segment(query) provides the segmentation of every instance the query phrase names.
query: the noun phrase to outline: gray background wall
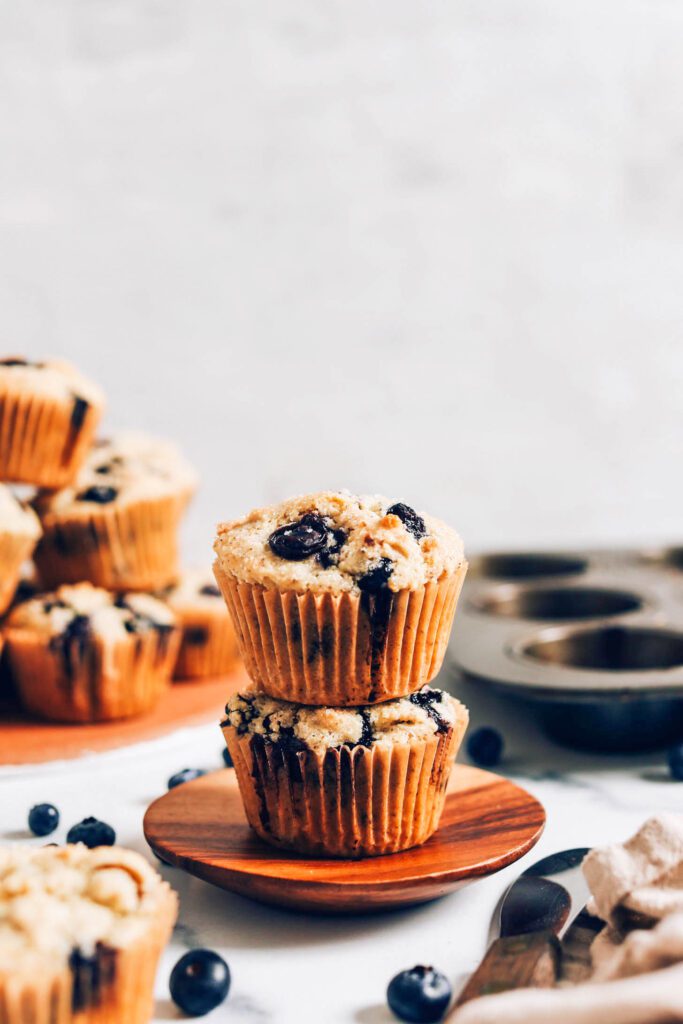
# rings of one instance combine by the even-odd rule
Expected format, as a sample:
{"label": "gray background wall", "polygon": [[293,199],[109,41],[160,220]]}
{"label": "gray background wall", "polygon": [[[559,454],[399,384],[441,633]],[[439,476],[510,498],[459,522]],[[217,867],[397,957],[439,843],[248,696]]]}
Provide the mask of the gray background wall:
{"label": "gray background wall", "polygon": [[293,491],[339,485],[379,491],[440,513],[459,527],[470,547],[681,538],[681,467],[683,179],[683,6],[676,0],[423,0],[290,0],[0,0],[0,323],[6,351],[67,355],[100,380],[109,394],[108,426],[134,425],[176,437],[205,478],[188,525],[188,554],[207,558],[214,521]]}

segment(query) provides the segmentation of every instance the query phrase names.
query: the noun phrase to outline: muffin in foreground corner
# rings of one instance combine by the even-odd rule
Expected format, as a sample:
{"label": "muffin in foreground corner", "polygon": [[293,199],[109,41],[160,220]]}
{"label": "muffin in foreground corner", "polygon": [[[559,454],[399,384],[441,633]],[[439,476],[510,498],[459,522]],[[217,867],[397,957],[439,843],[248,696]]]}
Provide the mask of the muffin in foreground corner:
{"label": "muffin in foreground corner", "polygon": [[28,483],[38,487],[55,488],[65,486],[75,477],[88,451],[103,411],[104,397],[99,388],[68,363],[60,360],[30,361],[20,357],[0,358],[0,479],[9,482]]}
{"label": "muffin in foreground corner", "polygon": [[143,593],[114,594],[86,583],[71,586],[65,585],[53,593],[41,595],[15,607],[5,626],[6,652],[13,680],[24,708],[42,718],[70,722],[94,722],[129,717],[150,710],[168,687],[180,640],[173,612],[159,600]]}
{"label": "muffin in foreground corner", "polygon": [[24,562],[31,554],[41,534],[40,524],[33,510],[22,505],[7,487],[0,485],[0,614],[4,613],[12,602],[19,583]]}
{"label": "muffin in foreground corner", "polygon": [[177,898],[168,885],[138,853],[118,847],[101,847],[90,850],[80,844],[61,847],[0,847],[0,1020],[9,1024],[146,1024],[152,1017],[154,981],[159,957],[170,936],[177,912]]}
{"label": "muffin in foreground corner", "polygon": [[179,576],[177,533],[182,516],[196,486],[195,473],[172,444],[145,435],[124,433],[111,440],[100,442],[91,450],[84,466],[71,486],[60,491],[40,493],[34,504],[42,522],[43,536],[34,558],[45,587],[87,580],[94,584],[114,590],[158,590],[174,582]]}
{"label": "muffin in foreground corner", "polygon": [[178,583],[164,591],[160,595],[175,614],[182,633],[181,643],[173,677],[180,680],[224,675],[236,667],[240,659],[234,628],[220,591],[210,571],[192,570],[183,573]]}
{"label": "muffin in foreground corner", "polygon": [[355,496],[345,492],[321,492],[292,499],[277,506],[255,510],[246,517],[219,525],[214,572],[230,610],[247,670],[257,686],[272,696],[306,704],[344,706],[375,703],[407,694],[432,680],[441,666],[467,565],[460,536],[440,520],[418,513],[405,504],[376,496]]}
{"label": "muffin in foreground corner", "polygon": [[223,730],[234,765],[248,821],[259,836],[273,845],[315,856],[348,857],[374,856],[396,852],[424,843],[437,828],[454,759],[469,721],[467,709],[449,694],[426,687],[410,696],[369,707],[353,708],[311,707],[280,701],[250,689],[229,698]]}

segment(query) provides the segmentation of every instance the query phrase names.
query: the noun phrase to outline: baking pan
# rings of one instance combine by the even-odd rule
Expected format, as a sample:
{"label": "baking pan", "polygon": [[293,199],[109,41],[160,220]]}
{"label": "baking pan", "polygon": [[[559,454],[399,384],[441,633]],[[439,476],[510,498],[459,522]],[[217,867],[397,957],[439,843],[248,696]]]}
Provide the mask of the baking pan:
{"label": "baking pan", "polygon": [[683,740],[683,546],[653,550],[605,550],[493,553],[474,557],[463,592],[452,647],[454,660],[468,676],[475,677],[532,708],[551,737],[573,747],[605,752],[653,750]]}

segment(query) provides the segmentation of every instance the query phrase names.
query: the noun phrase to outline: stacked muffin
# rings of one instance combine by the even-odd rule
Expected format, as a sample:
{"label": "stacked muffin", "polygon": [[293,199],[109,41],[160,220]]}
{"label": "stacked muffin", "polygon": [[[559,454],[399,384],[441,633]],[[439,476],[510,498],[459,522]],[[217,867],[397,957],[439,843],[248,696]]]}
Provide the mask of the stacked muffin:
{"label": "stacked muffin", "polygon": [[467,725],[467,709],[447,693],[427,687],[442,665],[458,597],[467,568],[461,538],[441,521],[380,497],[359,497],[343,492],[326,492],[299,497],[218,527],[214,572],[233,619],[240,650],[254,686],[228,700],[223,730],[235,767],[249,823],[260,836],[274,845],[320,856],[364,856],[394,852],[424,842],[438,826],[451,767]]}
{"label": "stacked muffin", "polygon": [[[171,443],[129,432],[104,441],[93,440],[105,402],[99,389],[68,364],[57,361],[31,362],[18,358],[0,360],[0,481],[35,485],[36,491],[29,505],[19,502],[7,486],[0,485],[0,614],[9,611],[2,628],[10,674],[25,709],[41,717],[74,722],[109,720],[139,714],[153,707],[165,691],[175,670],[184,670],[189,657],[194,676],[223,672],[234,662],[234,633],[214,582],[207,576],[184,583],[178,556],[178,529],[196,485],[195,473]],[[36,575],[27,587],[19,586],[22,566],[33,553]],[[195,585],[213,587],[212,598],[192,591]],[[185,596],[177,612],[172,610],[176,588]],[[191,621],[189,642],[185,622]]]}

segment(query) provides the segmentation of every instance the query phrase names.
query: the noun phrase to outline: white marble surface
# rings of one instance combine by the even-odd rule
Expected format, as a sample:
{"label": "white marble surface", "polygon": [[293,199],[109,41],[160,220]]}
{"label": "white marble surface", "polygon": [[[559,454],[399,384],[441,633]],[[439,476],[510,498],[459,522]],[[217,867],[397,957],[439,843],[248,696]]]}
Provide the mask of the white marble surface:
{"label": "white marble surface", "polygon": [[[508,705],[487,694],[480,684],[465,684],[452,677],[449,682],[472,709],[474,725],[494,723],[504,731],[508,749],[502,771],[528,788],[546,805],[547,828],[536,849],[517,865],[430,905],[375,916],[339,918],[311,916],[265,907],[214,888],[175,869],[160,868],[181,896],[180,924],[158,972],[156,1022],[177,1018],[168,996],[167,979],[173,963],[187,946],[204,945],[220,950],[232,969],[233,985],[227,1002],[206,1020],[286,1024],[388,1024],[393,1019],[383,1003],[386,984],[396,971],[419,962],[434,963],[458,985],[483,953],[491,915],[503,888],[533,859],[561,849],[620,840],[630,834],[654,810],[681,808],[683,786],[670,782],[661,757],[599,758],[566,752],[543,739],[529,720],[511,715]],[[92,813],[115,826],[120,841],[141,851],[147,850],[140,824],[147,804],[165,790],[167,776],[184,766],[220,767],[222,738],[217,725],[188,730],[143,746],[74,762],[19,769],[0,769],[0,841],[32,842],[25,830],[27,810],[36,802],[50,800],[60,808],[64,825],[54,837],[59,842],[69,825]]]}

